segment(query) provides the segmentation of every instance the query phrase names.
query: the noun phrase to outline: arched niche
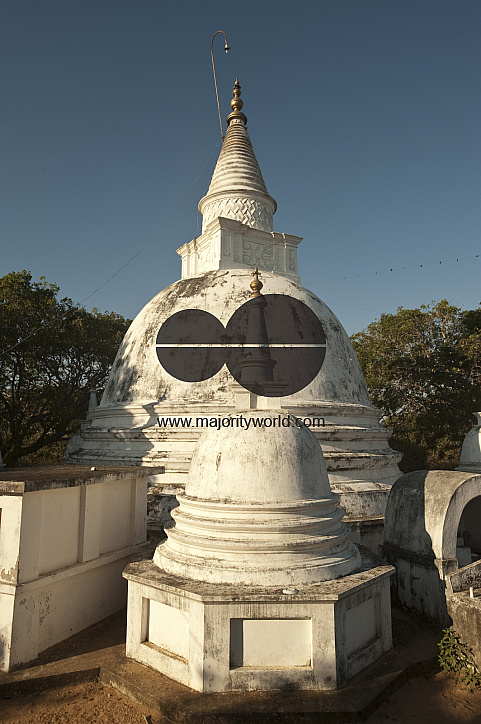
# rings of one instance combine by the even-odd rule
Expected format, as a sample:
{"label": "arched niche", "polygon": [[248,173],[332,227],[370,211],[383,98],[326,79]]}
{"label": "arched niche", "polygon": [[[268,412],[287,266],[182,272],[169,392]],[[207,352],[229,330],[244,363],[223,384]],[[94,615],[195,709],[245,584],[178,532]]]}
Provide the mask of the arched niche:
{"label": "arched niche", "polygon": [[448,575],[471,562],[471,551],[462,551],[458,545],[458,529],[466,523],[467,529],[473,538],[473,547],[478,546],[481,540],[481,475],[458,471],[417,471],[403,476],[393,485],[386,507],[383,550],[388,562],[396,567],[395,585],[399,600],[409,608],[413,608],[444,624],[449,623],[446,605],[445,579]]}
{"label": "arched niche", "polygon": [[[463,514],[468,516],[470,527],[476,528],[476,514],[481,512],[481,475],[455,471],[418,471],[401,476],[392,487],[386,508],[384,541],[397,548],[440,561],[455,561],[458,528]],[[481,536],[479,532],[477,541]]]}
{"label": "arched niche", "polygon": [[[466,529],[471,536],[475,535],[479,547],[481,535],[480,527],[481,521],[481,475],[476,475],[460,472],[454,472],[450,474],[454,489],[450,490],[450,484],[441,494],[445,507],[444,522],[441,541],[436,537],[437,548],[435,552],[437,553],[436,558],[446,560],[457,559],[458,535],[460,528],[465,523]],[[479,518],[476,524],[476,513]],[[465,564],[472,562],[468,560]]]}
{"label": "arched niche", "polygon": [[481,495],[478,495],[467,502],[462,512],[458,526],[458,548],[461,538],[465,547],[470,550],[471,558],[468,563],[481,559]]}

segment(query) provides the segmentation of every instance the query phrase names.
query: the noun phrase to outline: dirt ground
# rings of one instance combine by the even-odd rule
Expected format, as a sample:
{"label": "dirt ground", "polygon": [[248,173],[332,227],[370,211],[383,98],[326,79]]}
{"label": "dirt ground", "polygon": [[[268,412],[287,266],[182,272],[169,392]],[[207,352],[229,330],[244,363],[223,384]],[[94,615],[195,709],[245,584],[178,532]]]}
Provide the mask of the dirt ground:
{"label": "dirt ground", "polygon": [[[0,724],[170,724],[169,720],[132,702],[112,688],[98,683],[70,685],[64,688],[36,693],[16,698],[0,700]],[[458,684],[454,675],[439,673],[414,677],[391,696],[366,720],[368,724],[415,723],[424,724],[481,724],[481,689],[471,694],[463,685]],[[46,665],[50,662],[66,662],[66,671],[71,669],[69,662],[79,655],[88,656],[91,666],[102,663],[94,660],[97,654],[116,650],[125,640],[125,610],[43,653],[36,663]],[[401,609],[393,608],[393,641],[397,654],[397,664],[403,669],[412,659],[412,647],[414,642],[417,660],[431,660],[438,652],[436,643],[440,638],[440,631],[422,619]],[[323,716],[318,714],[319,724],[323,721]],[[247,715],[245,724],[251,724]],[[198,724],[203,724],[199,715]]]}
{"label": "dirt ground", "polygon": [[[90,683],[35,694],[20,698],[0,701],[0,721],[4,724],[169,724],[168,720],[133,703],[111,688],[97,683]],[[471,693],[457,683],[453,675],[441,673],[433,676],[423,676],[412,679],[396,692],[367,720],[368,724],[377,724],[394,722],[428,724],[481,724],[481,690]]]}
{"label": "dirt ground", "polygon": [[433,676],[424,676],[413,678],[381,705],[373,715],[367,719],[368,724],[378,724],[392,722],[428,724],[481,724],[481,689],[471,693],[462,685],[457,683],[456,679],[453,674],[439,673]]}
{"label": "dirt ground", "polygon": [[88,683],[34,694],[0,701],[0,723],[5,724],[146,724],[168,724],[168,720],[132,702],[110,687],[105,687],[99,683]]}

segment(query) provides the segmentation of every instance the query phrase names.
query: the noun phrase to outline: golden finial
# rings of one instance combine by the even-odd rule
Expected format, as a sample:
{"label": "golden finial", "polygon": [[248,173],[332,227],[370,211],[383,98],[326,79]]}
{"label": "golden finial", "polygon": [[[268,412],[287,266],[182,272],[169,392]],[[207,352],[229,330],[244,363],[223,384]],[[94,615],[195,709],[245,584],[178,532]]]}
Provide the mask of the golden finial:
{"label": "golden finial", "polygon": [[247,122],[247,118],[241,110],[243,107],[243,102],[240,98],[241,92],[241,87],[237,77],[235,83],[233,87],[233,98],[230,103],[232,111],[227,118],[228,126],[233,119],[238,119],[245,125]]}
{"label": "golden finial", "polygon": [[261,290],[264,286],[262,282],[261,282],[258,277],[259,272],[256,264],[256,266],[253,274],[254,280],[250,283],[250,287],[252,290],[251,298],[256,297],[262,296],[261,294]]}
{"label": "golden finial", "polygon": [[241,87],[237,77],[233,89],[233,94],[234,98],[231,100],[230,104],[233,111],[241,111],[243,106],[243,102],[240,98],[241,92]]}

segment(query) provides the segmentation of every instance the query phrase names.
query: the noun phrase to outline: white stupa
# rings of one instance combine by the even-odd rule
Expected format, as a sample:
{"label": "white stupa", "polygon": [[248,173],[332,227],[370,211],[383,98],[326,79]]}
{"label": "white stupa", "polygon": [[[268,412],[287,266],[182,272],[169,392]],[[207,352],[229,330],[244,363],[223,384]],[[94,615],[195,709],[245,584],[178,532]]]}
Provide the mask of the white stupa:
{"label": "white stupa", "polygon": [[460,459],[458,463],[457,470],[476,473],[481,473],[481,412],[476,412],[472,414],[476,417],[476,423],[467,434],[463,442]]}
{"label": "white stupa", "polygon": [[[313,431],[322,448],[332,489],[338,494],[350,520],[370,546],[369,532],[378,526],[382,532],[383,513],[390,487],[399,475],[397,463],[401,457],[388,446],[389,432],[379,423],[380,412],[373,407],[352,345],[339,320],[319,298],[300,285],[297,264],[297,250],[301,237],[272,231],[276,202],[268,193],[248,134],[239,84],[236,80],[224,143],[207,193],[198,205],[203,216],[202,235],[178,249],[182,262],[182,278],[162,291],[147,304],[132,323],[119,350],[99,407],[90,411],[80,433],[71,438],[66,455],[68,461],[86,464],[144,465],[161,467],[165,474],[156,476],[154,488],[161,493],[170,490],[181,491],[185,485],[193,451],[202,430],[195,427],[160,426],[169,418],[211,416],[227,416],[235,410],[235,391],[232,378],[226,366],[208,379],[194,383],[177,380],[160,365],[156,353],[156,336],[162,324],[174,314],[186,309],[204,310],[212,314],[225,326],[233,314],[246,300],[253,269],[256,265],[262,274],[265,294],[287,295],[306,304],[321,322],[327,339],[325,361],[317,376],[303,389],[281,398],[279,405],[284,413],[304,418],[321,418],[324,424]],[[254,410],[272,405],[266,397],[251,395],[249,405]]]}
{"label": "white stupa", "polygon": [[392,646],[389,580],[395,569],[385,565],[364,549],[363,554],[348,538],[348,527],[343,522],[344,511],[336,506],[337,496],[331,493],[321,449],[312,432],[282,410],[249,411],[254,420],[269,415],[280,423],[277,427],[252,427],[240,434],[234,426],[204,432],[195,450],[185,490],[174,513],[175,525],[167,530],[168,538],[157,547],[153,560],[132,563],[123,571],[129,585],[126,655],[202,693],[277,689],[328,690],[342,687],[349,679],[378,658]]}
{"label": "white stupa", "polygon": [[[288,423],[274,428],[252,426],[240,434],[235,428],[213,429],[203,434],[194,453],[184,495],[179,496],[179,507],[173,511],[175,526],[167,530],[168,542],[158,547],[153,561],[165,572],[195,580],[217,583],[281,588],[330,580],[352,573],[360,567],[361,561],[358,549],[348,539],[349,527],[341,522],[345,512],[336,505],[339,497],[331,493],[327,473],[319,444],[308,428],[296,426],[296,419],[283,412],[271,410],[269,414],[278,421]],[[265,418],[266,411],[250,411],[250,419]]]}

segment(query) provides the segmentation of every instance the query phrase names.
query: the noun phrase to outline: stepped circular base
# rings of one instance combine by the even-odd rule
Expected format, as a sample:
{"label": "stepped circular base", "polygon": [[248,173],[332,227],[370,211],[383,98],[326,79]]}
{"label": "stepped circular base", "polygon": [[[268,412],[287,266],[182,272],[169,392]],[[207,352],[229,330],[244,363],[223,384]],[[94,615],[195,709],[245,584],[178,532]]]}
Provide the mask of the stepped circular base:
{"label": "stepped circular base", "polygon": [[344,511],[336,505],[338,497],[334,495],[327,499],[265,506],[224,504],[178,496],[180,505],[172,513],[176,526],[166,530],[168,538],[157,547],[153,560],[164,572],[210,583],[284,587],[288,585],[302,585],[335,579],[353,573],[360,565],[359,550],[348,539],[350,527],[342,523]]}

